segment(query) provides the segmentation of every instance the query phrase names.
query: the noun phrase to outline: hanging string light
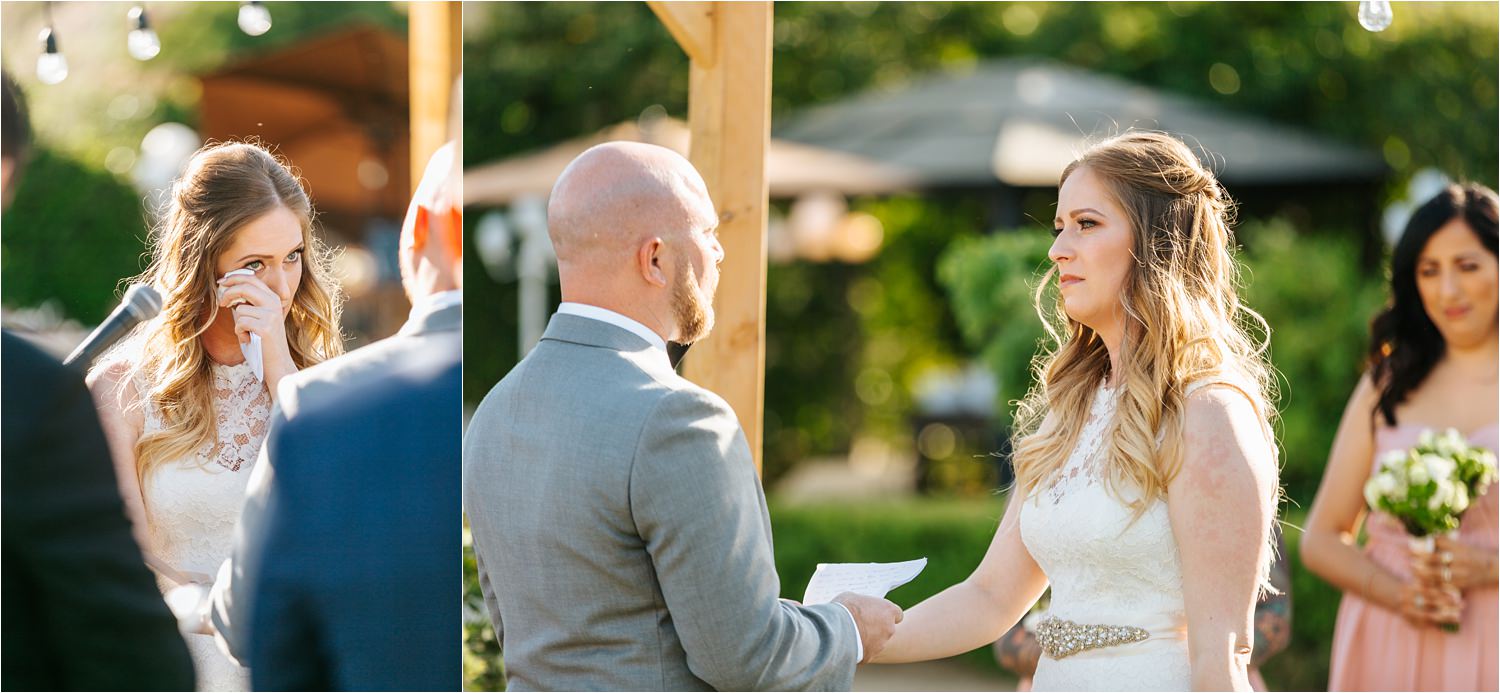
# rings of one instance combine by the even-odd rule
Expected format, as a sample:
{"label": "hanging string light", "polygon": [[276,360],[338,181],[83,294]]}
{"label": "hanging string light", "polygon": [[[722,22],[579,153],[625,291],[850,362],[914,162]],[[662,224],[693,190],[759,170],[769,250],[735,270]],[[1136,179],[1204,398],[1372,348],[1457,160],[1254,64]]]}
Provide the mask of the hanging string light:
{"label": "hanging string light", "polygon": [[238,25],[245,33],[251,36],[259,36],[265,34],[272,27],[272,20],[269,11],[262,2],[255,0],[247,0],[241,3],[238,16]]}
{"label": "hanging string light", "polygon": [[159,54],[161,47],[159,38],[155,31],[150,28],[144,5],[136,5],[128,12],[128,22],[130,29],[127,38],[127,48],[130,55],[137,60],[147,61]]}
{"label": "hanging string light", "polygon": [[50,2],[44,6],[46,25],[38,36],[42,46],[42,53],[38,58],[36,69],[37,78],[44,84],[53,85],[60,83],[68,77],[68,65],[66,59],[60,51],[54,29]]}
{"label": "hanging string light", "polygon": [[[69,75],[69,64],[60,49],[52,13],[52,2],[45,2],[43,8],[44,26],[38,36],[41,48],[36,65],[36,77],[44,84],[55,85],[64,81]],[[128,54],[137,60],[148,61],[160,54],[161,47],[160,37],[151,26],[144,3],[136,3],[127,13],[128,32],[126,41]],[[238,25],[247,35],[260,36],[269,31],[272,25],[270,12],[263,3],[256,0],[246,0],[240,4],[238,15]]]}
{"label": "hanging string light", "polygon": [[1359,5],[1358,16],[1359,23],[1366,29],[1372,32],[1379,32],[1389,27],[1393,19],[1392,7],[1388,0],[1361,0]]}

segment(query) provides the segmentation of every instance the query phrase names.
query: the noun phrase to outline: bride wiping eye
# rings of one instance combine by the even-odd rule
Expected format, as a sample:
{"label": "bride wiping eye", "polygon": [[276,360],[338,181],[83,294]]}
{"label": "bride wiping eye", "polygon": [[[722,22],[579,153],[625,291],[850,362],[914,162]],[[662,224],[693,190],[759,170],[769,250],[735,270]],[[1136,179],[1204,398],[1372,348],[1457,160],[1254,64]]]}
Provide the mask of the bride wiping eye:
{"label": "bride wiping eye", "polygon": [[[259,460],[280,381],[344,351],[339,326],[341,300],[337,281],[324,271],[318,246],[312,244],[314,212],[303,185],[290,166],[259,145],[233,142],[209,145],[193,155],[170,193],[168,209],[151,235],[151,266],[135,281],[165,288],[162,317],[144,326],[96,364],[92,384],[103,401],[99,408],[116,460],[127,512],[150,540],[143,546],[164,593],[192,582],[210,583],[230,552],[253,465]],[[249,673],[221,649],[212,636],[197,630],[183,634],[200,690],[250,690]],[[201,297],[234,290],[243,303],[264,304],[263,310],[205,310]],[[249,270],[228,286],[214,284],[233,270]],[[258,351],[244,347],[259,342]]]}

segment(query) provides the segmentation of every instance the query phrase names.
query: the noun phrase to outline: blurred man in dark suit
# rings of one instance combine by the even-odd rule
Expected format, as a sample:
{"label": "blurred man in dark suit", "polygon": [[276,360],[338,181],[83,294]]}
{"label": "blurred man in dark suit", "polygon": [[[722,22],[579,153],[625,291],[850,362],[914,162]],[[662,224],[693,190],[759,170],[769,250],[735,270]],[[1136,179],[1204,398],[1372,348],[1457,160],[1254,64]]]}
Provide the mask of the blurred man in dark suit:
{"label": "blurred man in dark suit", "polygon": [[[0,575],[0,598],[3,602],[3,660],[0,664],[0,687],[9,690],[191,690],[194,680],[188,652],[132,535],[94,403],[80,376],[27,342],[7,331],[0,336],[0,468],[3,472],[0,531],[3,535],[3,570]],[[3,110],[0,114],[0,195],[7,207],[28,152],[28,130],[19,93],[9,75],[3,75]]]}

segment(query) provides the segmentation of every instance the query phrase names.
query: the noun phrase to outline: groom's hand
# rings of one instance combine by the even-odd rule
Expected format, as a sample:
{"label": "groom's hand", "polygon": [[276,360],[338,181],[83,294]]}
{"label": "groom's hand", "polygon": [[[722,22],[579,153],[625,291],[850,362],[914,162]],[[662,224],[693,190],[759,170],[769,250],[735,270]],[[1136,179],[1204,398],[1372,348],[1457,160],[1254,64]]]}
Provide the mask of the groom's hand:
{"label": "groom's hand", "polygon": [[860,663],[870,662],[883,649],[894,633],[896,624],[903,620],[903,612],[900,607],[885,599],[846,592],[837,596],[833,601],[846,607],[854,617],[862,644],[864,657]]}

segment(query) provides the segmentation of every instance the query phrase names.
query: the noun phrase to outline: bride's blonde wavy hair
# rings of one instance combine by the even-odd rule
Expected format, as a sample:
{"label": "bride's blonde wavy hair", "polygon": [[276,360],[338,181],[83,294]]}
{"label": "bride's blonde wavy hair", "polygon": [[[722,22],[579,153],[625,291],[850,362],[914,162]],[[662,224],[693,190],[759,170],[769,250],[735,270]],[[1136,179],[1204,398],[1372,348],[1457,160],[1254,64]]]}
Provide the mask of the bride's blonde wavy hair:
{"label": "bride's blonde wavy hair", "polygon": [[[1123,501],[1122,483],[1140,492],[1129,504],[1137,519],[1154,499],[1162,498],[1182,464],[1185,387],[1198,380],[1228,381],[1252,400],[1269,436],[1276,394],[1273,370],[1266,357],[1270,329],[1262,317],[1239,300],[1240,279],[1231,225],[1233,204],[1212,173],[1204,168],[1186,144],[1162,132],[1132,131],[1094,145],[1064,170],[1059,185],[1082,167],[1097,175],[1130,220],[1133,262],[1121,292],[1126,327],[1120,344],[1117,411],[1108,433],[1107,458],[1101,461],[1108,490]],[[1098,333],[1067,316],[1059,298],[1049,316],[1044,295],[1058,269],[1052,266],[1035,293],[1035,307],[1055,345],[1034,361],[1036,384],[1020,404],[1017,416],[1018,436],[1013,459],[1018,488],[1032,494],[1049,484],[1070,455],[1088,418],[1095,390],[1110,373],[1110,357]]]}
{"label": "bride's blonde wavy hair", "polygon": [[201,338],[218,316],[216,259],[231,246],[241,227],[279,206],[290,210],[300,222],[305,250],[301,279],[284,326],[294,365],[303,369],[344,352],[339,326],[342,297],[330,267],[329,250],[313,235],[313,209],[296,173],[258,143],[230,142],[208,145],[196,152],[171,190],[166,212],[151,233],[149,267],[131,282],[147,283],[161,292],[163,311],[130,339],[139,345],[120,384],[135,382],[142,388],[136,401],[125,406],[154,406],[161,414],[163,429],[142,435],[135,447],[137,477],[142,480],[162,462],[189,457],[218,439],[211,362]]}

